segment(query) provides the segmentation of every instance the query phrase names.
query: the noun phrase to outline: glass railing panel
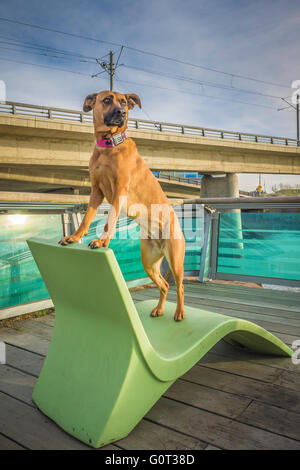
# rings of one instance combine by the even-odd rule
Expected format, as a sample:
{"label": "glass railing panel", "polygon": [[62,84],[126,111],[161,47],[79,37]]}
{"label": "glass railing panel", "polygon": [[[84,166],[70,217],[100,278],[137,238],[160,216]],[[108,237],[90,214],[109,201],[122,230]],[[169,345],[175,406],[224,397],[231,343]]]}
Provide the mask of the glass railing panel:
{"label": "glass railing panel", "polygon": [[9,215],[0,215],[0,308],[4,308],[44,299],[49,298],[48,292],[42,279],[25,240],[32,237],[40,237],[48,239],[59,240],[62,235],[62,230],[61,215],[34,215],[13,214]]}
{"label": "glass railing panel", "polygon": [[285,279],[300,280],[300,212],[259,212],[253,213],[244,212],[240,213],[220,213],[217,272],[224,273],[258,276]]}

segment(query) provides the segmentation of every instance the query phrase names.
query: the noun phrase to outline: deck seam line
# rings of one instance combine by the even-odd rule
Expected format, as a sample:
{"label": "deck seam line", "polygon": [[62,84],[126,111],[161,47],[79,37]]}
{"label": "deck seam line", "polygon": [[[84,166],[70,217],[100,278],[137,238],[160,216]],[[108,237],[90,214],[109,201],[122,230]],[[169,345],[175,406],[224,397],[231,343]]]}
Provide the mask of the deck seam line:
{"label": "deck seam line", "polygon": [[10,366],[9,367],[22,373],[33,377],[37,379],[39,378],[39,375],[36,375],[31,372],[27,371],[23,369],[21,369],[7,362],[6,365],[6,366]]}
{"label": "deck seam line", "polygon": [[0,431],[0,435],[4,436],[4,437],[20,446],[21,447],[25,450],[30,450],[30,448],[25,446],[26,445],[22,444],[9,436]]}
{"label": "deck seam line", "polygon": [[[209,442],[201,440],[199,437],[193,435],[182,431],[178,431],[177,429],[167,425],[163,424],[152,419],[147,417],[142,418],[156,425],[159,425],[164,428],[168,429],[172,431],[186,436],[194,439],[202,443],[209,445],[209,444],[218,446],[215,443],[208,441]],[[219,444],[218,447],[220,448]]]}
{"label": "deck seam line", "polygon": [[37,409],[34,404],[30,404],[27,402],[4,391],[0,389],[0,393],[2,393],[7,396],[8,396],[13,399],[17,400],[17,401],[22,403],[25,404],[25,405],[31,407],[29,408]]}
{"label": "deck seam line", "polygon": [[[30,350],[22,346],[17,345],[4,340],[4,343],[10,346],[15,347],[17,348],[33,354],[37,355],[41,357],[46,358],[47,355],[45,354],[39,353],[35,351]],[[50,345],[50,340],[49,343]]]}
{"label": "deck seam line", "polygon": [[[222,418],[228,419],[229,421],[233,421],[253,428],[262,430],[270,434],[274,434],[288,439],[296,442],[300,442],[300,438],[299,440],[286,435],[281,434],[275,431],[260,427],[260,426],[249,423],[246,423],[236,418],[231,418],[227,416],[225,416],[216,412],[210,411],[207,410],[198,406],[190,404],[187,404],[179,400],[168,397],[164,396],[163,394],[164,398],[165,398],[190,407],[209,413]],[[284,410],[287,411],[289,410]]]}
{"label": "deck seam line", "polygon": [[[273,382],[269,382],[259,378],[249,377],[238,373],[226,371],[226,370],[215,368],[217,367],[211,367],[205,364],[200,364],[196,363],[195,365],[199,367],[204,367],[210,370],[214,370],[220,372],[236,376],[250,380],[252,380],[264,383],[264,384],[273,385],[286,389],[288,387],[285,387],[279,384]],[[282,375],[284,371],[280,371],[279,375],[277,376],[275,380],[277,380]]]}
{"label": "deck seam line", "polygon": [[[300,374],[300,369],[299,372],[298,372],[294,370],[280,368],[280,367],[270,364],[266,364],[262,362],[256,362],[256,360],[252,359],[245,359],[241,358],[240,360],[246,363],[250,362],[249,363],[258,365],[270,368],[281,370],[284,372],[287,372],[295,374]],[[225,359],[232,359],[233,362],[234,360],[235,359],[231,356],[223,353],[218,352],[214,352],[211,350],[208,352],[211,353]],[[206,363],[201,363],[202,358],[195,364],[203,365]]]}
{"label": "deck seam line", "polygon": [[[275,407],[280,409],[286,411],[292,412],[296,414],[300,414],[300,411],[296,411],[288,408],[284,408],[278,405],[272,404],[268,402],[258,398],[254,398],[236,393],[227,391],[223,389],[224,390],[221,390],[212,386],[205,385],[189,380],[181,378],[180,380],[184,380],[184,381],[205,387],[206,387],[212,390],[220,391],[225,392],[234,396],[256,400],[258,403],[262,403],[266,405]],[[273,384],[276,385],[278,384]]]}

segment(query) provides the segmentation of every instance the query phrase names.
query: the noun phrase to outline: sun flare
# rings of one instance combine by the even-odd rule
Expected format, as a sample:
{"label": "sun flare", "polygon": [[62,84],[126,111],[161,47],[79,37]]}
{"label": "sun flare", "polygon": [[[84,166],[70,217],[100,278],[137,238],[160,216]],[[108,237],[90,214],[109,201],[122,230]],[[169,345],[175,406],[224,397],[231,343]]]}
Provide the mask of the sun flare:
{"label": "sun flare", "polygon": [[20,225],[24,224],[27,218],[27,215],[21,214],[11,214],[7,216],[10,223],[16,225]]}

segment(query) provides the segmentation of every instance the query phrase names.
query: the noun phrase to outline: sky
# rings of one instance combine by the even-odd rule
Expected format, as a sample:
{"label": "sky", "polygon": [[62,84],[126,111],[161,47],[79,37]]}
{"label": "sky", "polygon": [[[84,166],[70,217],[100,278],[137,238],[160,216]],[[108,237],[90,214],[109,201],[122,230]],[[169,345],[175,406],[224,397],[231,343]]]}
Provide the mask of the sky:
{"label": "sky", "polygon": [[[81,109],[86,94],[109,88],[107,72],[91,77],[103,70],[96,60],[107,61],[109,51],[113,50],[116,60],[123,45],[114,85],[116,91],[138,93],[142,102],[142,110],[135,108],[131,113],[132,117],[220,129],[296,138],[296,112],[281,99],[290,100],[293,90],[290,86],[294,80],[300,80],[299,41],[300,19],[300,0],[152,0],[52,0],[48,2],[37,0],[0,0],[0,79],[6,82],[7,100],[70,109]],[[274,175],[262,175],[262,182],[268,192],[273,185],[300,183],[300,176]],[[258,175],[239,175],[240,190],[254,190],[258,183]],[[6,21],[2,18],[40,26],[35,28]],[[45,47],[74,54],[68,55],[50,51],[45,55]],[[69,33],[75,36],[51,32],[40,28],[46,28]]]}

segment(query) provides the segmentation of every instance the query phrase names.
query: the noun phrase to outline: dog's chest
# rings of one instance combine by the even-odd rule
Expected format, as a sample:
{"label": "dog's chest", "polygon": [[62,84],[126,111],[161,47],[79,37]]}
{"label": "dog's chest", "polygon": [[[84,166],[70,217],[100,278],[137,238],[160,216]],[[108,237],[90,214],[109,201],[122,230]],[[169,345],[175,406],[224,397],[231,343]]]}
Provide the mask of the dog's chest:
{"label": "dog's chest", "polygon": [[114,191],[115,182],[115,178],[113,176],[111,169],[106,165],[102,163],[97,163],[97,164],[94,169],[94,176],[97,182],[99,188],[109,203],[112,203],[112,198]]}

